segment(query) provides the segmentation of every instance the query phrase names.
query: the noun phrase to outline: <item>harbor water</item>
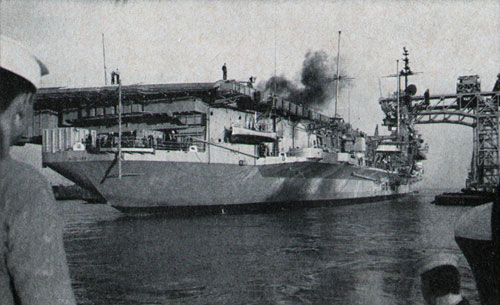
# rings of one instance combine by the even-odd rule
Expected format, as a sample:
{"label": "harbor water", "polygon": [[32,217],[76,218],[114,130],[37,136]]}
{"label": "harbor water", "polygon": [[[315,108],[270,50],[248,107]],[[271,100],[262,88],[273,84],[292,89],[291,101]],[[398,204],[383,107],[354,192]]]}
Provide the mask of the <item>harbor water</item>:
{"label": "harbor water", "polygon": [[78,304],[350,304],[424,304],[415,265],[419,259],[430,254],[446,251],[459,255],[463,294],[474,304],[478,303],[477,291],[468,265],[454,241],[453,224],[468,207],[441,207],[430,204],[433,198],[429,195],[419,195],[381,202],[337,207],[305,209],[272,213],[237,215],[217,215],[170,218],[150,215],[126,216],[105,205],[87,205],[77,201],[60,202],[60,207],[65,218],[65,245],[72,279]]}

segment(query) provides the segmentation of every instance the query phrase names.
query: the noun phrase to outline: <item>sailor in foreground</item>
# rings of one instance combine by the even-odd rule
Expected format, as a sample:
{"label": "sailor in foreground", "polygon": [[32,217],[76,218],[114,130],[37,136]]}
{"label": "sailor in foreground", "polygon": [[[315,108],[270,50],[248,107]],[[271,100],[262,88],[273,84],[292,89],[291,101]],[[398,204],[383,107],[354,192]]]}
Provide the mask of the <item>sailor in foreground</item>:
{"label": "sailor in foreground", "polygon": [[420,263],[419,273],[421,278],[421,286],[423,297],[427,304],[432,305],[469,305],[467,299],[462,296],[460,292],[460,275],[458,269],[458,259],[455,255],[443,253],[430,256],[422,260]]}
{"label": "sailor in foreground", "polygon": [[482,205],[472,208],[463,214],[455,226],[455,239],[467,260],[471,268],[479,294],[481,304],[500,304],[500,204],[499,191],[497,191],[495,202]]}
{"label": "sailor in foreground", "polygon": [[9,148],[21,138],[30,123],[33,112],[34,94],[40,83],[41,76],[48,73],[45,66],[16,41],[0,35],[0,240],[0,305],[17,304],[76,304],[71,285],[62,238],[63,221],[59,216],[51,188],[46,180],[37,170],[26,164],[12,160],[9,155]]}

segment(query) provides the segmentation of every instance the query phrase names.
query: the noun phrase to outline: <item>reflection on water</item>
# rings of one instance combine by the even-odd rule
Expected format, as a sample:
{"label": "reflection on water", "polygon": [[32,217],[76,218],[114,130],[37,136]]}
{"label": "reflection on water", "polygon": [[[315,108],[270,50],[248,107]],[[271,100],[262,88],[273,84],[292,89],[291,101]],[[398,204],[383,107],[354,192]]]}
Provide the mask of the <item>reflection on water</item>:
{"label": "reflection on water", "polygon": [[327,208],[307,209],[268,214],[232,215],[220,215],[185,218],[169,218],[153,216],[132,217],[123,215],[109,207],[86,205],[76,202],[66,202],[60,206],[66,218],[65,243],[71,274],[79,304],[402,304],[424,304],[420,292],[419,279],[415,272],[415,262],[423,256],[444,250],[455,253],[461,257],[464,293],[474,303],[478,302],[474,281],[465,261],[453,239],[453,223],[467,207],[439,207],[429,204],[433,197],[422,196],[369,204]]}

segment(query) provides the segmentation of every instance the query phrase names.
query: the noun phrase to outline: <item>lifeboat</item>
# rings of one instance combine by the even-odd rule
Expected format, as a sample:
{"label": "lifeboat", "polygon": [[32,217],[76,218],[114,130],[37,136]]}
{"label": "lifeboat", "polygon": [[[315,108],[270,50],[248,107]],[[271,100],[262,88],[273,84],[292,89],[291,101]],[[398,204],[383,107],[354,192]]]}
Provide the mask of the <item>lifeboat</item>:
{"label": "lifeboat", "polygon": [[270,143],[275,142],[277,138],[276,132],[269,132],[261,131],[250,129],[239,127],[233,127],[231,133],[231,143],[250,144],[258,144],[267,142]]}

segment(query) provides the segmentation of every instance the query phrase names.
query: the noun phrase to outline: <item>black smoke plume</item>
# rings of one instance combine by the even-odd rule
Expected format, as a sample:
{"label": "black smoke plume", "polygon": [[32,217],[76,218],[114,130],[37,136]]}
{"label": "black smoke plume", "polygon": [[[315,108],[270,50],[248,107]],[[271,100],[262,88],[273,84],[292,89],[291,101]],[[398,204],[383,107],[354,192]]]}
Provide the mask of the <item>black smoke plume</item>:
{"label": "black smoke plume", "polygon": [[283,76],[273,76],[266,82],[265,86],[264,91],[274,93],[279,96],[288,100],[293,101],[297,99],[300,99],[301,91],[293,82],[287,79]]}
{"label": "black smoke plume", "polygon": [[[308,105],[321,106],[328,102],[331,102],[335,94],[336,86],[334,79],[335,75],[334,60],[329,60],[328,55],[323,51],[309,52],[306,53],[302,66],[300,81],[298,85],[282,76],[273,76],[266,82],[262,89],[267,92],[274,93],[285,99],[297,104]],[[341,88],[342,82],[339,84]]]}

